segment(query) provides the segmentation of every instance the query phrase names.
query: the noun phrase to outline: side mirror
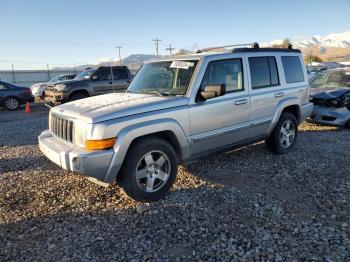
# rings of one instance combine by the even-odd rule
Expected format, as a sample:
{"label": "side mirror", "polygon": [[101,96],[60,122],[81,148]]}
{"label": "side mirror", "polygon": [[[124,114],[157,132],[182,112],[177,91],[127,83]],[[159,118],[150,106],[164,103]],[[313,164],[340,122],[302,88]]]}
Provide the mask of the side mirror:
{"label": "side mirror", "polygon": [[226,91],[226,88],[224,84],[220,85],[217,85],[207,86],[200,92],[201,98],[205,100],[213,98],[220,96],[225,95]]}
{"label": "side mirror", "polygon": [[92,81],[93,79],[94,81],[99,79],[98,75],[93,75],[92,77]]}

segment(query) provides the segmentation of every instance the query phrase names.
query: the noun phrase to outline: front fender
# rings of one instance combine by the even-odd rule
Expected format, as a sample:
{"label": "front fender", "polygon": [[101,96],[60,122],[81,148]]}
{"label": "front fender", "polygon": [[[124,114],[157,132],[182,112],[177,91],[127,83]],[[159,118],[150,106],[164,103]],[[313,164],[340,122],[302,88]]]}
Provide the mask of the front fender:
{"label": "front fender", "polygon": [[300,114],[300,110],[301,106],[299,102],[300,100],[296,97],[290,97],[280,100],[276,107],[271,123],[267,131],[267,134],[270,134],[276,125],[284,109],[289,106],[293,106],[297,105],[299,109],[299,116]]}
{"label": "front fender", "polygon": [[110,166],[108,170],[104,179],[104,182],[111,183],[115,180],[118,173],[122,165],[129,148],[132,142],[137,138],[154,133],[165,131],[171,131],[176,137],[179,143],[182,153],[182,158],[188,158],[190,155],[190,145],[186,137],[185,133],[181,127],[178,122],[173,119],[161,119],[157,120],[153,120],[129,126],[123,129],[118,133],[116,142],[114,146],[114,152]]}

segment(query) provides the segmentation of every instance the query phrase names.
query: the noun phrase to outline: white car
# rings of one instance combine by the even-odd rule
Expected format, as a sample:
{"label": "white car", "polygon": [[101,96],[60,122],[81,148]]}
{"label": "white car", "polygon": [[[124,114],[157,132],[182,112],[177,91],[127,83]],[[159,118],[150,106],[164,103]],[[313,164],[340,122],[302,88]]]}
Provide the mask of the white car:
{"label": "white car", "polygon": [[47,83],[52,83],[57,82],[74,79],[76,75],[74,74],[67,74],[63,75],[58,75],[52,78],[49,82],[45,83],[39,83],[35,84],[30,87],[31,89],[32,95],[35,97],[43,98],[44,96],[44,91]]}

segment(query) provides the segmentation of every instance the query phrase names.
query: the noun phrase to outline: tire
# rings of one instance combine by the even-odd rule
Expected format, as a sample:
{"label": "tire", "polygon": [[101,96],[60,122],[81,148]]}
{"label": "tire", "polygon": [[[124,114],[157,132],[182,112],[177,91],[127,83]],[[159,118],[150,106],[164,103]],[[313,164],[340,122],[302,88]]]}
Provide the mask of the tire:
{"label": "tire", "polygon": [[120,172],[118,181],[126,195],[137,201],[144,202],[149,202],[156,201],[164,197],[169,191],[176,179],[178,164],[178,157],[173,147],[167,142],[158,138],[145,138],[130,146],[131,151],[128,152],[121,170]]}
{"label": "tire", "polygon": [[265,141],[268,147],[273,153],[278,154],[285,154],[289,152],[293,148],[297,138],[298,134],[298,122],[293,114],[287,112],[283,112],[278,122],[269,137]]}
{"label": "tire", "polygon": [[3,104],[6,109],[11,111],[16,110],[18,110],[20,106],[20,102],[18,98],[14,97],[9,97],[5,98],[5,99]]}
{"label": "tire", "polygon": [[78,94],[74,94],[69,97],[69,101],[73,101],[89,97],[87,95],[80,93],[76,93]]}

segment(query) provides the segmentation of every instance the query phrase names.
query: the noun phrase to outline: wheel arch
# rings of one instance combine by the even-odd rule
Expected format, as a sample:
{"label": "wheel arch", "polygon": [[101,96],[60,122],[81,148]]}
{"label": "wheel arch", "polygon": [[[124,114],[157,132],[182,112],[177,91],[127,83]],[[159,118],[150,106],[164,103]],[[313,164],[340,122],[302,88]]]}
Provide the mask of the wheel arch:
{"label": "wheel arch", "polygon": [[266,134],[270,134],[274,128],[280,118],[281,114],[284,112],[288,112],[292,114],[296,117],[298,124],[300,124],[301,117],[301,113],[300,109],[301,107],[299,103],[300,102],[297,97],[292,97],[285,99],[281,100],[277,106],[271,122],[271,124]]}
{"label": "wheel arch", "polygon": [[74,95],[79,94],[83,94],[87,96],[90,96],[90,94],[87,89],[80,89],[72,91],[69,95],[69,99],[70,98]]}
{"label": "wheel arch", "polygon": [[187,158],[190,156],[190,145],[185,135],[185,133],[177,121],[173,119],[161,119],[159,120],[154,120],[129,126],[123,129],[118,133],[116,142],[114,146],[114,154],[111,163],[104,180],[110,183],[114,181],[124,161],[127,152],[131,149],[133,144],[142,139],[146,139],[148,137],[157,137],[163,139],[171,144],[179,157],[179,160]]}

